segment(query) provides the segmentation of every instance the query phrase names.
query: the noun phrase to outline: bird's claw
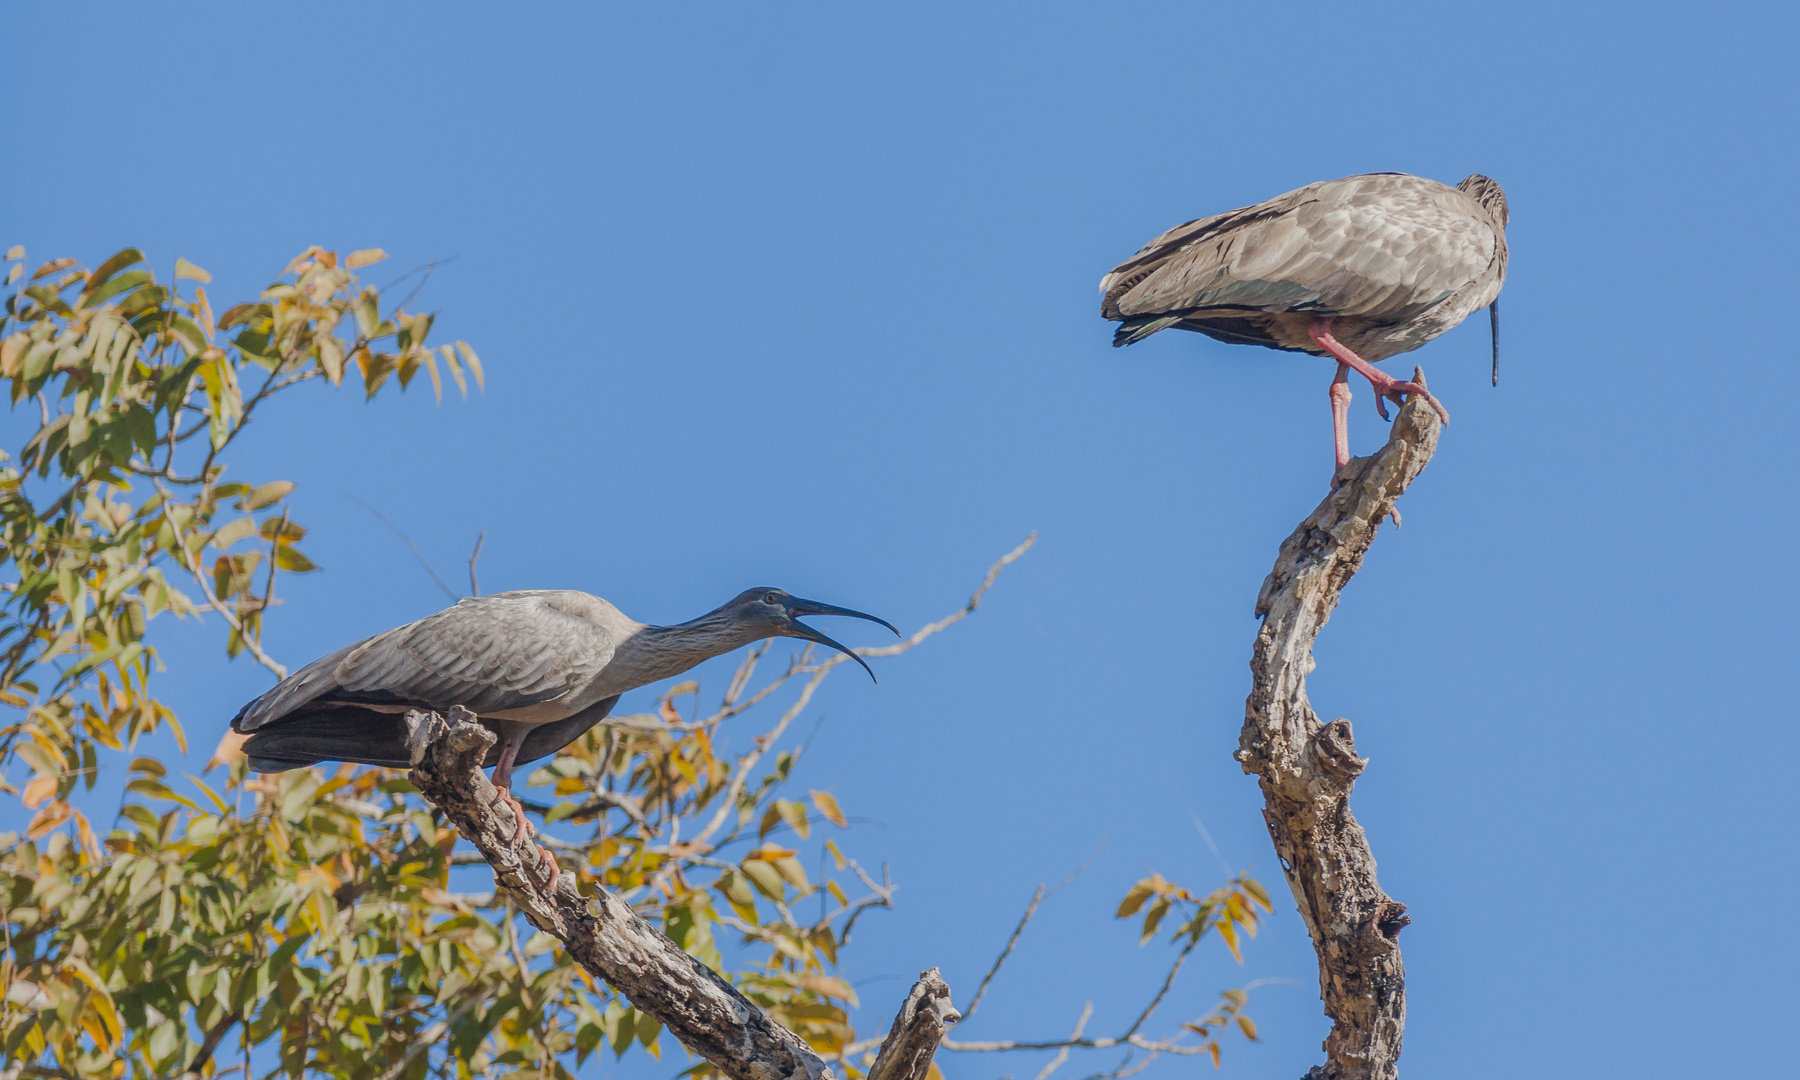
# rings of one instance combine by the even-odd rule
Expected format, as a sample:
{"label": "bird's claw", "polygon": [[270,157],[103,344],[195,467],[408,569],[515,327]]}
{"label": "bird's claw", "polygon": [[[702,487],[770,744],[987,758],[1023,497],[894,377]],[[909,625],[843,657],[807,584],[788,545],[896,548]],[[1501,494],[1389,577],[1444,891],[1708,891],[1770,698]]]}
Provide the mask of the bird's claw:
{"label": "bird's claw", "polygon": [[509,790],[503,789],[502,796],[512,811],[516,823],[514,841],[521,841],[534,834],[535,830],[531,824],[521,803]]}
{"label": "bird's claw", "polygon": [[1375,402],[1378,413],[1385,422],[1391,420],[1384,404],[1390,399],[1397,405],[1404,406],[1408,395],[1417,395],[1423,397],[1432,407],[1444,424],[1450,422],[1447,412],[1438,400],[1424,387],[1409,381],[1395,381],[1390,384],[1376,387]]}

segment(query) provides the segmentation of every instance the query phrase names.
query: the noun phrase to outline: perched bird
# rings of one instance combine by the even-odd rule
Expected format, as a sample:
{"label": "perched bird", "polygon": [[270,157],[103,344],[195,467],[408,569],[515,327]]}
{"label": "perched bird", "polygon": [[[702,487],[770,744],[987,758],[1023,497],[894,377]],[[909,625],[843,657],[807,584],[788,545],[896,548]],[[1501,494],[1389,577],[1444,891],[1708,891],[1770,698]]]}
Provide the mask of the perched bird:
{"label": "perched bird", "polygon": [[1507,204],[1500,185],[1483,175],[1471,175],[1455,187],[1403,173],[1377,173],[1312,184],[1263,203],[1183,224],[1160,235],[1105,276],[1100,283],[1102,317],[1120,323],[1112,344],[1122,347],[1169,327],[1196,331],[1222,341],[1327,355],[1339,361],[1330,392],[1337,468],[1348,462],[1348,370],[1353,368],[1372,382],[1379,414],[1386,419],[1385,398],[1402,403],[1404,394],[1421,394],[1447,423],[1448,413],[1421,385],[1392,378],[1372,364],[1413,349],[1456,326],[1470,313],[1487,305],[1493,336],[1493,381],[1498,385],[1497,296],[1505,279]]}
{"label": "perched bird", "polygon": [[712,612],[676,626],[656,626],[635,622],[599,596],[564,590],[513,591],[466,599],[443,611],[336,651],[289,676],[240,710],[230,727],[248,737],[241,748],[258,772],[278,772],[331,760],[403,768],[412,764],[403,717],[410,710],[444,711],[458,704],[470,710],[500,738],[489,756],[495,786],[510,799],[510,775],[516,765],[551,755],[603,720],[624,692],[683,672],[705,660],[761,639],[779,636],[806,639],[843,652],[874,674],[856,653],[798,619],[806,615],[843,615],[877,622],[898,634],[891,625],[873,615],[795,597],[777,588],[748,590]]}

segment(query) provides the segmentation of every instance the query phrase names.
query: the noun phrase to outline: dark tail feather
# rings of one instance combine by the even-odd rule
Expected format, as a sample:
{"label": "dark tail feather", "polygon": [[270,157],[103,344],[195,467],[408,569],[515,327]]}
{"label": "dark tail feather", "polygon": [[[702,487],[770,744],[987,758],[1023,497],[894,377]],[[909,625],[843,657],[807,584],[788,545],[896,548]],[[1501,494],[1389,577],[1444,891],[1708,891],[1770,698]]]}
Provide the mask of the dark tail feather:
{"label": "dark tail feather", "polygon": [[1126,320],[1115,332],[1112,344],[1115,348],[1128,345],[1176,324],[1182,321],[1183,315],[1164,315],[1139,317]]}
{"label": "dark tail feather", "polygon": [[[258,772],[280,772],[335,761],[404,769],[412,766],[404,715],[344,706],[300,715],[289,715],[270,727],[258,730],[242,746],[252,769]],[[518,758],[519,765],[556,753],[604,718],[618,699],[616,695],[561,721],[535,726],[527,735]],[[498,741],[488,754],[483,766],[496,766],[502,749]],[[482,724],[498,734],[496,722],[484,718]]]}
{"label": "dark tail feather", "polygon": [[328,760],[407,769],[411,763],[402,715],[359,710],[340,709],[307,715],[285,717],[275,725],[255,732],[245,743],[242,751],[249,757],[251,768],[259,772],[277,772],[314,765]]}

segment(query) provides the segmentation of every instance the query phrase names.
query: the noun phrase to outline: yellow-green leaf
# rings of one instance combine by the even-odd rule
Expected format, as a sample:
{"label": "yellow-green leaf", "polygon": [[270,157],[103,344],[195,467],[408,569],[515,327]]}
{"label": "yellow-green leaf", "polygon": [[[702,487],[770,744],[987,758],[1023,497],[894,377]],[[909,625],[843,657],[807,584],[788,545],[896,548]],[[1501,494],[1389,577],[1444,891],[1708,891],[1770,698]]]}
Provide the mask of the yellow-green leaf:
{"label": "yellow-green leaf", "polygon": [[281,570],[294,573],[304,573],[316,570],[317,566],[296,548],[284,543],[277,546],[275,553],[275,563]]}
{"label": "yellow-green leaf", "polygon": [[256,487],[242,499],[242,507],[247,510],[257,510],[273,504],[283,498],[294,489],[295,483],[287,481],[276,481]]}
{"label": "yellow-green leaf", "polygon": [[840,808],[834,796],[830,793],[818,790],[809,790],[809,796],[813,804],[824,817],[835,825],[841,828],[847,827],[847,821]]}

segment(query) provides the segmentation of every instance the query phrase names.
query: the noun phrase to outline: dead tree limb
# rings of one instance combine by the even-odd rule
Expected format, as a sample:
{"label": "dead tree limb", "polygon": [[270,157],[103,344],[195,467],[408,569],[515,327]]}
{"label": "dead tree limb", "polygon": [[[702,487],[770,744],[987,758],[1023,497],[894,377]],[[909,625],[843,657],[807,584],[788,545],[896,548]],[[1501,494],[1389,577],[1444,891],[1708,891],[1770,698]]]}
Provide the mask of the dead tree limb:
{"label": "dead tree limb", "polygon": [[947,1029],[962,1018],[952,1005],[950,990],[935,967],[921,973],[904,1004],[867,1075],[867,1080],[925,1080],[937,1048]]}
{"label": "dead tree limb", "polygon": [[1349,792],[1367,762],[1356,754],[1348,719],[1322,724],[1305,696],[1305,677],[1315,667],[1311,646],[1367,552],[1383,519],[1397,515],[1394,504],[1432,457],[1442,427],[1431,405],[1415,395],[1399,412],[1386,445],[1371,457],[1352,460],[1340,471],[1339,484],[1284,543],[1257,600],[1257,614],[1263,618],[1252,660],[1253,686],[1236,756],[1246,772],[1256,775],[1265,798],[1265,818],[1286,876],[1319,956],[1322,999],[1334,1026],[1324,1045],[1327,1062],[1309,1071],[1308,1080],[1391,1080],[1396,1076],[1405,1018],[1404,971],[1396,938],[1409,920],[1404,905],[1388,897],[1377,882],[1375,858],[1349,807]]}
{"label": "dead tree limb", "polygon": [[[480,768],[496,737],[459,705],[444,715],[419,711],[407,714],[413,766],[410,778],[423,797],[434,804],[495,870],[497,887],[507,891],[533,926],[560,939],[571,957],[669,1030],[680,1042],[734,1080],[834,1080],[840,1076],[799,1037],[775,1021],[717,973],[667,939],[621,898],[600,886],[592,899],[578,895],[575,873],[557,873],[550,854],[532,841],[530,823],[519,818]],[[886,1080],[922,1080],[945,1027],[958,1017],[948,1006],[949,992],[934,968],[923,975],[902,1010],[876,1064]]]}

